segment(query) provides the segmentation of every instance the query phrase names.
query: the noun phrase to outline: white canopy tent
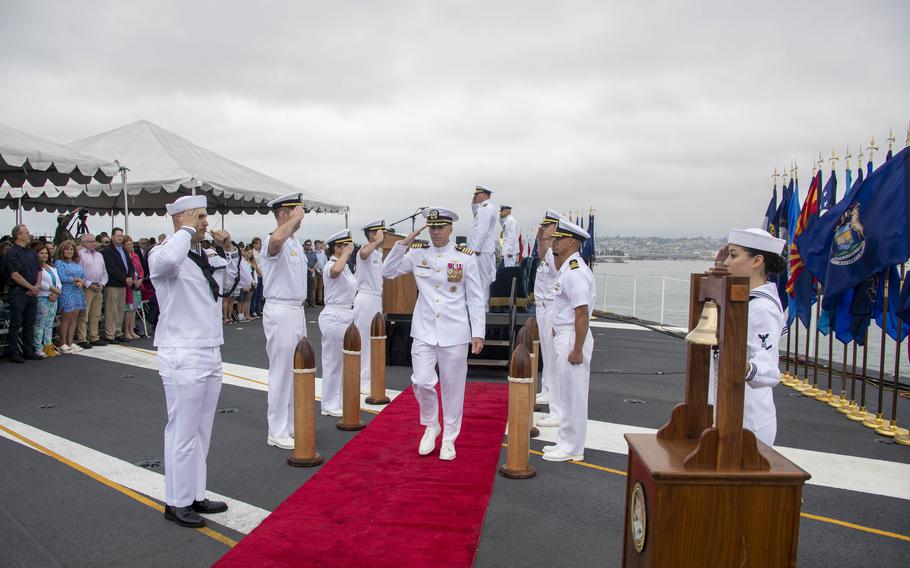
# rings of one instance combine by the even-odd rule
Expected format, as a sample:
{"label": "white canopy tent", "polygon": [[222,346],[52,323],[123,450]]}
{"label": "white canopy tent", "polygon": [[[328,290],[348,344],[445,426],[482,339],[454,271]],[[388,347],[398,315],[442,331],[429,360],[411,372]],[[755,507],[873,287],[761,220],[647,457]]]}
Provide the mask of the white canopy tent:
{"label": "white canopy tent", "polygon": [[[0,187],[0,206],[9,208],[10,202],[21,196],[24,209],[42,211],[68,211],[82,206],[92,213],[105,214],[122,210],[124,214],[165,215],[165,205],[181,195],[206,194],[210,213],[268,213],[266,202],[278,196],[289,193],[301,193],[308,211],[331,213],[347,213],[349,208],[261,173],[208,150],[148,121],[141,120],[70,144],[69,148],[75,151],[114,157],[129,170],[123,175],[123,183],[114,185],[94,183],[82,186],[73,184],[57,187],[13,189]],[[129,198],[124,199],[123,185]]]}

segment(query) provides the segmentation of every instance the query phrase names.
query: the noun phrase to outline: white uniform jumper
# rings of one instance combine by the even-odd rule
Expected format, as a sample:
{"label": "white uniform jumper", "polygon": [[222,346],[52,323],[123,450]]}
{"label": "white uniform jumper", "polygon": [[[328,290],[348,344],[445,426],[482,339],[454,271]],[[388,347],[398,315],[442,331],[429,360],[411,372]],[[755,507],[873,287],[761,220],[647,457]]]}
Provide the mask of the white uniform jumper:
{"label": "white uniform jumper", "polygon": [[[322,380],[322,399],[321,408],[324,412],[342,410],[343,341],[345,332],[354,319],[353,305],[356,291],[356,280],[348,265],[338,277],[332,278],[330,272],[338,259],[333,255],[326,263],[323,273],[325,307],[320,314],[318,319],[321,336]],[[365,342],[361,336],[361,345]]]}
{"label": "white uniform jumper", "polygon": [[[410,249],[397,242],[389,253],[382,268],[382,276],[389,279],[413,272],[417,283],[418,299],[413,316],[411,335],[413,339],[412,360],[414,392],[420,407],[420,421],[423,426],[438,425],[438,400],[435,389],[436,382],[440,382],[444,417],[443,442],[454,442],[459,434],[462,419],[468,348],[472,337],[484,338],[485,329],[484,297],[474,255],[450,244],[440,249],[429,245],[418,245]],[[439,367],[439,377],[435,374],[437,362]]]}
{"label": "white uniform jumper", "polygon": [[269,360],[268,385],[268,435],[274,438],[288,438],[294,432],[293,415],[293,360],[296,346],[300,339],[306,336],[306,323],[303,303],[307,296],[307,264],[301,244],[291,235],[276,256],[268,255],[269,236],[262,243],[261,265],[265,303],[263,310],[263,326],[266,338],[266,348]]}
{"label": "white uniform jumper", "polygon": [[[159,321],[155,331],[154,344],[157,349],[157,361],[165,392],[168,420],[164,433],[164,450],[166,505],[184,507],[205,499],[206,477],[206,462],[214,416],[222,384],[222,365],[220,347],[223,343],[222,302],[220,297],[216,299],[202,268],[188,257],[195,232],[191,227],[183,227],[149,252],[149,266],[151,282],[155,287],[160,310]],[[227,261],[211,251],[196,249],[196,254],[206,254],[210,265],[217,270],[212,275],[220,293],[223,269],[225,281],[233,282],[237,272],[238,250],[227,254]]]}
{"label": "white uniform jumper", "polygon": [[502,249],[502,261],[504,267],[516,266],[518,261],[519,252],[518,222],[512,214],[501,220],[503,240]]}
{"label": "white uniform jumper", "polygon": [[[757,438],[771,447],[776,437],[776,408],[774,403],[772,389],[780,382],[779,359],[779,341],[784,328],[784,315],[775,283],[767,283],[750,291],[748,318],[747,350],[748,370],[744,395],[743,427],[752,431]],[[709,403],[716,405],[716,390],[717,372],[714,358],[712,356],[711,364],[708,397]]]}
{"label": "white uniform jumper", "polygon": [[489,299],[490,285],[495,278],[495,253],[499,230],[498,224],[499,216],[499,208],[490,199],[479,204],[474,215],[472,230],[467,245],[477,253],[476,263],[478,270],[483,294],[484,310]]}
{"label": "white uniform jumper", "polygon": [[382,251],[378,248],[365,260],[361,259],[359,252],[356,256],[356,280],[357,294],[354,300],[354,320],[361,337],[361,390],[365,392],[369,391],[371,378],[370,371],[371,346],[370,331],[372,320],[375,315],[382,312],[382,300],[383,280],[381,272],[382,268]]}
{"label": "white uniform jumper", "polygon": [[537,270],[534,289],[537,322],[540,340],[540,355],[542,363],[542,368],[540,376],[541,388],[541,394],[548,400],[549,416],[557,420],[561,420],[562,414],[560,403],[553,343],[552,319],[553,309],[553,288],[557,274],[553,253],[550,248],[540,263]]}
{"label": "white uniform jumper", "polygon": [[575,308],[586,304],[590,318],[596,297],[596,285],[592,272],[576,252],[565,261],[558,272],[553,287],[553,303],[551,318],[554,336],[554,356],[556,360],[557,390],[562,413],[558,434],[557,448],[569,455],[580,456],[584,454],[588,412],[588,395],[593,344],[593,337],[589,328],[582,348],[583,362],[576,365],[569,362],[568,357],[575,345]]}

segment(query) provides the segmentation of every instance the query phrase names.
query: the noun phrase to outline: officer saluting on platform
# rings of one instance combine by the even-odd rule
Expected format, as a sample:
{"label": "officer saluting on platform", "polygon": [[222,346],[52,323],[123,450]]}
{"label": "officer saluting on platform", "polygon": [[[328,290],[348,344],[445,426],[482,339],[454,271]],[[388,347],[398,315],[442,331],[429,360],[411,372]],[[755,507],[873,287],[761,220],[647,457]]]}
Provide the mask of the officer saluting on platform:
{"label": "officer saluting on platform", "polygon": [[558,394],[562,413],[559,426],[557,444],[544,447],[544,461],[582,461],[584,452],[588,411],[588,393],[593,342],[589,322],[596,296],[596,286],[592,271],[579,255],[580,246],[589,236],[587,232],[575,224],[560,218],[553,234],[552,250],[557,273],[553,288],[552,327]]}
{"label": "officer saluting on platform", "polygon": [[512,214],[512,207],[508,205],[502,205],[500,208],[500,221],[502,228],[502,267],[509,267],[516,266],[520,252],[520,248],[518,232],[518,223],[516,219]]}
{"label": "officer saluting on platform", "polygon": [[486,187],[477,185],[472,200],[472,210],[474,218],[468,246],[474,250],[477,256],[476,261],[480,277],[485,309],[490,296],[490,286],[495,277],[496,271],[495,254],[496,244],[499,233],[499,228],[498,224],[499,212],[496,206],[490,199],[492,191]]}
{"label": "officer saluting on platform", "polygon": [[357,294],[354,300],[354,320],[361,337],[361,392],[366,395],[370,393],[371,371],[370,329],[373,317],[383,309],[382,301],[383,281],[381,272],[382,264],[382,246],[386,227],[383,219],[377,219],[361,227],[369,243],[360,248],[356,256],[356,270]]}
{"label": "officer saluting on platform", "polygon": [[[419,295],[412,322],[412,359],[414,392],[420,408],[420,423],[427,427],[419,445],[419,455],[427,455],[433,451],[440,429],[438,417],[438,401],[434,385],[440,381],[444,419],[443,437],[439,459],[452,460],[456,455],[454,443],[460,431],[467,369],[468,344],[475,355],[482,350],[485,330],[485,306],[481,283],[473,251],[461,245],[453,246],[450,241],[453,222],[458,220],[457,214],[447,209],[432,207],[423,210],[432,244],[420,243],[412,244],[423,229],[418,229],[393,246],[382,268],[382,276],[391,279],[407,273],[414,273]],[[437,362],[439,367],[439,379],[435,373]]]}
{"label": "officer saluting on platform", "polygon": [[[166,206],[168,214],[172,216],[175,233],[152,249],[149,255],[150,278],[156,289],[160,312],[154,339],[159,369],[165,391],[168,420],[164,431],[165,445],[164,453],[166,496],[165,518],[186,527],[204,527],[205,523],[198,513],[219,513],[227,510],[227,504],[205,499],[206,461],[214,417],[223,379],[220,347],[223,343],[222,312],[222,281],[237,283],[239,256],[226,231],[218,230],[212,233],[215,243],[224,249],[227,258],[222,258],[213,251],[204,251],[200,246],[208,227],[205,196],[185,196]],[[226,277],[219,273],[223,269]]]}
{"label": "officer saluting on platform", "polygon": [[305,215],[302,194],[294,193],[273,200],[268,203],[276,218],[277,227],[262,243],[263,252],[260,257],[265,303],[263,311],[263,324],[269,361],[268,384],[268,429],[267,444],[285,449],[293,449],[294,443],[291,437],[294,426],[293,399],[292,395],[293,379],[292,366],[295,348],[300,339],[307,335],[304,305],[307,295],[307,262],[301,245],[294,236]]}

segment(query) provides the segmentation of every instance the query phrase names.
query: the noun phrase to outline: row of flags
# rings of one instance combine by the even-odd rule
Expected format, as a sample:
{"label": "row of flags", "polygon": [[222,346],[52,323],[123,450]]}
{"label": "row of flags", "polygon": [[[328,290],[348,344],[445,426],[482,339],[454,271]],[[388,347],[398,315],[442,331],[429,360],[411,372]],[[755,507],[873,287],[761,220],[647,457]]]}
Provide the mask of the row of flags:
{"label": "row of flags", "polygon": [[[910,147],[893,156],[890,137],[885,162],[874,168],[871,150],[867,164],[858,164],[855,179],[846,156],[844,197],[837,201],[838,180],[834,166],[837,157],[832,155],[828,179],[824,180],[823,167],[814,172],[805,200],[800,201],[798,176],[796,171],[782,184],[779,203],[776,180],[762,226],[772,234],[787,241],[785,252],[788,262],[787,274],[777,276],[778,292],[785,308],[789,307],[788,324],[797,318],[808,328],[810,322],[812,307],[823,290],[819,330],[825,334],[832,333],[843,343],[854,341],[863,346],[870,321],[874,319],[895,340],[902,341],[910,331],[910,273],[901,285],[901,266],[910,259]],[[887,310],[885,297],[887,285]]]}

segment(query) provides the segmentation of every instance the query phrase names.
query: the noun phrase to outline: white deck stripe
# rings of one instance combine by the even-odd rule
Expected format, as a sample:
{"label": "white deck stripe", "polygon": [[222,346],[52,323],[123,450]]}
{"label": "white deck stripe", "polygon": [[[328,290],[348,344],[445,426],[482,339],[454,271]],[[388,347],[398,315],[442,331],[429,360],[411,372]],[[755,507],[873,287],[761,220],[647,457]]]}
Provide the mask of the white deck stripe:
{"label": "white deck stripe", "polygon": [[[43,446],[99,475],[137,492],[148,496],[163,503],[165,499],[165,481],[163,475],[134,465],[127,462],[4,416],[0,415],[0,424]],[[229,507],[228,511],[214,515],[204,515],[208,520],[244,534],[248,534],[271,513],[266,510],[208,490],[207,495],[214,500],[225,501]],[[0,430],[0,435],[25,446],[39,451],[23,441]]]}
{"label": "white deck stripe", "polygon": [[[777,451],[810,473],[812,477],[808,484],[910,500],[910,465],[902,463],[801,449],[775,446]],[[626,455],[628,450],[623,433],[654,433],[654,429],[589,419],[586,448]],[[79,353],[101,359],[153,369],[157,369],[154,352],[110,346],[105,348],[97,348]],[[224,372],[267,382],[267,369],[224,363]],[[224,382],[232,385],[266,391],[266,386],[225,375]],[[557,428],[540,428],[541,434],[537,439],[544,442],[556,443]],[[362,407],[378,411],[385,407],[368,405],[362,402]],[[387,390],[387,396],[394,399],[401,391]],[[317,379],[317,397],[321,392],[321,379]]]}

